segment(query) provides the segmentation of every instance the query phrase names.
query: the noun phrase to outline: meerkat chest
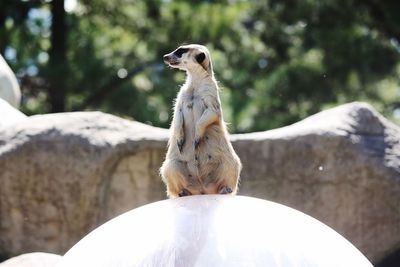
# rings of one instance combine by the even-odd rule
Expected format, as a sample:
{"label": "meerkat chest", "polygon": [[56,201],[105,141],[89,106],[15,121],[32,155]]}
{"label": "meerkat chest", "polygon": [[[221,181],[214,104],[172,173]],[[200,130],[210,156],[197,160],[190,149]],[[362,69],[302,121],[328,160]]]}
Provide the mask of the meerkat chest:
{"label": "meerkat chest", "polygon": [[182,95],[181,104],[181,108],[185,111],[183,112],[187,114],[200,115],[206,109],[207,105],[202,95],[197,92],[193,91],[188,91],[190,92],[186,92]]}

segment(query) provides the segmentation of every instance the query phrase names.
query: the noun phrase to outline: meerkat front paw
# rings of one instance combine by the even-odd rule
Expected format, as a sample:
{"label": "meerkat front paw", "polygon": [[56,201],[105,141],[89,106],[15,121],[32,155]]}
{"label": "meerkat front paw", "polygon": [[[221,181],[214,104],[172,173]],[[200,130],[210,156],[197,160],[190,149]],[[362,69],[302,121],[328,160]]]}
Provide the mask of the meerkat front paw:
{"label": "meerkat front paw", "polygon": [[233,191],[230,187],[226,186],[224,186],[220,189],[219,194],[231,194]]}
{"label": "meerkat front paw", "polygon": [[205,130],[201,127],[198,125],[196,125],[195,132],[194,147],[196,150],[199,146],[201,142],[204,135]]}
{"label": "meerkat front paw", "polygon": [[177,145],[180,152],[181,153],[182,153],[183,147],[185,143],[185,138],[181,138],[183,139],[178,139],[177,141]]}
{"label": "meerkat front paw", "polygon": [[194,148],[197,149],[198,149],[199,146],[201,141],[201,138],[195,138],[194,144]]}
{"label": "meerkat front paw", "polygon": [[179,127],[176,131],[177,134],[175,135],[177,146],[179,150],[179,151],[181,154],[186,140],[184,131],[183,127]]}

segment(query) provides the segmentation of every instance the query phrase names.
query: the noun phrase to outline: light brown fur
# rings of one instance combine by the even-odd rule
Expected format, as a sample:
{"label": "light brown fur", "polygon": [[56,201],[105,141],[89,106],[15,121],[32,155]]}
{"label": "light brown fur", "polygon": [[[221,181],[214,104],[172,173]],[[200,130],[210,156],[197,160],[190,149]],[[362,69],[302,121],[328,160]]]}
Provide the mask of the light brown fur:
{"label": "light brown fur", "polygon": [[[198,45],[187,45],[180,47],[188,51],[178,58],[179,53],[178,49],[164,57],[164,61],[171,66],[185,70],[187,74],[186,82],[181,88],[176,99],[173,118],[170,130],[170,136],[166,158],[160,170],[162,178],[166,185],[168,196],[173,198],[179,196],[201,194],[236,193],[241,169],[241,163],[230,142],[228,134],[222,113],[217,83],[214,77],[210,55],[206,47]],[[204,58],[200,55],[204,53]]]}

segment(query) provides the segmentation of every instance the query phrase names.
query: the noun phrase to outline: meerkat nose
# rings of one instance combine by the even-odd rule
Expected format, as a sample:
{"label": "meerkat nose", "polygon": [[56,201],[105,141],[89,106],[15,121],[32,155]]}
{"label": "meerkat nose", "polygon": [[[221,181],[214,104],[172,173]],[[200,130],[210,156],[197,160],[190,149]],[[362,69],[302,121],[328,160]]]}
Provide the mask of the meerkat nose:
{"label": "meerkat nose", "polygon": [[169,55],[164,55],[163,58],[164,61],[167,62],[168,62],[170,58],[169,59]]}

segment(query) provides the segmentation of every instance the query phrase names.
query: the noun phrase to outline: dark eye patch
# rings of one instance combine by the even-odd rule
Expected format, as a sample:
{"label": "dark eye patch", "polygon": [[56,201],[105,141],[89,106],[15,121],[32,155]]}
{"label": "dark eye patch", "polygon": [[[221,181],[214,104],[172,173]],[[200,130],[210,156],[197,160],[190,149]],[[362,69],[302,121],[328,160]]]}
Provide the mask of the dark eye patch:
{"label": "dark eye patch", "polygon": [[183,54],[189,51],[189,49],[187,48],[180,48],[178,49],[174,52],[175,55],[180,58]]}

